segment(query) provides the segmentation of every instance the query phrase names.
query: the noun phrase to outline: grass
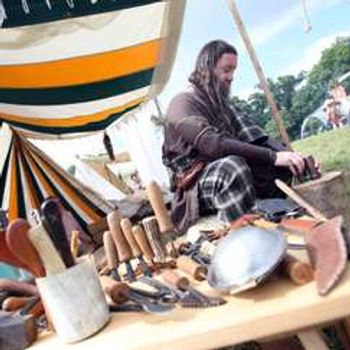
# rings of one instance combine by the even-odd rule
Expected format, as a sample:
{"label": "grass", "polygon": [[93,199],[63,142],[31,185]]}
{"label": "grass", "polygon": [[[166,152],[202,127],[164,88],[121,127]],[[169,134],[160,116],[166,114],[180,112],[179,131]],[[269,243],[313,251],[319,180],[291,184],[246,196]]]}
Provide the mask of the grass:
{"label": "grass", "polygon": [[299,151],[306,155],[311,154],[320,162],[322,171],[343,170],[347,181],[347,195],[350,201],[350,127],[345,127],[347,128],[338,129],[327,132],[301,140],[296,141],[291,145],[294,149]]}

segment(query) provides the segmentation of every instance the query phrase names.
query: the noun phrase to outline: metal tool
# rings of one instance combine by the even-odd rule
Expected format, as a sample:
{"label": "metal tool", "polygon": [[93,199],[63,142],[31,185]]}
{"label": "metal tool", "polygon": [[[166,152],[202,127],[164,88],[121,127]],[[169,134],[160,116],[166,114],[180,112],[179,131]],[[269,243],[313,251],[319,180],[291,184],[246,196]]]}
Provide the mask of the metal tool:
{"label": "metal tool", "polygon": [[115,281],[110,278],[106,276],[101,276],[100,279],[103,289],[110,297],[117,304],[125,302],[126,300],[130,300],[140,305],[145,312],[152,313],[162,313],[170,311],[173,307],[173,305],[166,305],[161,303],[157,300],[152,299],[138,293],[137,289],[130,288],[126,283],[120,282]]}
{"label": "metal tool", "polygon": [[117,249],[119,260],[121,263],[125,263],[127,274],[127,280],[132,281],[136,279],[136,277],[131,264],[130,260],[132,257],[132,252],[130,247],[121,229],[120,225],[121,217],[115,210],[107,215],[107,221],[109,228],[111,234],[114,242]]}
{"label": "metal tool", "polygon": [[142,255],[142,252],[137,242],[136,241],[132,232],[132,225],[129,219],[128,218],[124,218],[120,220],[120,225],[127,242],[129,245],[132,252],[133,256],[137,258],[140,264],[141,269],[144,275],[147,276],[151,277],[152,276],[152,272],[150,268],[146,263]]}
{"label": "metal tool", "polygon": [[179,296],[174,289],[153,278],[144,276],[142,276],[137,280],[143,283],[156,289],[158,293],[158,299],[165,303],[174,303],[178,301],[179,300]]}
{"label": "metal tool", "polygon": [[180,276],[175,270],[167,270],[163,271],[162,276],[164,280],[183,292],[187,292],[191,295],[193,299],[198,301],[198,304],[204,307],[209,307],[222,305],[226,303],[226,300],[222,298],[209,296],[206,295],[191,286],[189,280],[184,276]]}

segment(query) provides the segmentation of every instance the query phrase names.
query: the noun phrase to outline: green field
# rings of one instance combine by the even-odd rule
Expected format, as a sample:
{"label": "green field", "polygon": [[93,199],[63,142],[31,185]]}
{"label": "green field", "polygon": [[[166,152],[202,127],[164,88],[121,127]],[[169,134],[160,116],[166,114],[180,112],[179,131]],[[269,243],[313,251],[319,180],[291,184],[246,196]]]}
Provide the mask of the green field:
{"label": "green field", "polygon": [[350,130],[349,126],[344,128],[330,131],[295,142],[291,145],[294,149],[299,151],[306,155],[311,154],[320,162],[322,171],[339,170],[344,171],[347,181],[347,195],[350,200]]}

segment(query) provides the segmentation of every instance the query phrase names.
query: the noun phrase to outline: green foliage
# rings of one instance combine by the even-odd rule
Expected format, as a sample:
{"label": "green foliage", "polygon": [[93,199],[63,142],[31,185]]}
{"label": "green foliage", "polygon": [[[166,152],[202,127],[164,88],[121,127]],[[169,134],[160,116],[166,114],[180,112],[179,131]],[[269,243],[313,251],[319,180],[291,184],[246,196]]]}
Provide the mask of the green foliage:
{"label": "green foliage", "polygon": [[[301,126],[304,119],[322,105],[331,84],[342,75],[350,70],[350,37],[338,38],[331,47],[323,51],[320,61],[311,70],[308,75],[304,72],[300,72],[297,77],[290,75],[278,77],[275,82],[268,78],[268,84],[275,99],[285,124],[287,132],[292,140],[299,138]],[[260,126],[273,135],[278,136],[277,129],[264,95],[262,91],[258,91],[248,97],[247,101],[234,97],[231,101],[248,114]],[[350,91],[350,78],[343,85]],[[301,88],[299,84],[305,80],[306,83]]]}

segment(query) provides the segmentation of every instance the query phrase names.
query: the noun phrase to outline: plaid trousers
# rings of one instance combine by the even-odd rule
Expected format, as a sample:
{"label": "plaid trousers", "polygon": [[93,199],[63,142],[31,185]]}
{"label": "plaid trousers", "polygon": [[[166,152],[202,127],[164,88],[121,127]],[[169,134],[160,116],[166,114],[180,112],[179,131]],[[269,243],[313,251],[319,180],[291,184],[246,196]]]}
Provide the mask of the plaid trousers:
{"label": "plaid trousers", "polygon": [[227,156],[227,157],[219,159],[207,165],[203,171],[198,182],[199,198],[199,207],[200,215],[205,215],[217,213],[220,220],[225,222],[229,222],[234,220],[243,214],[249,211],[254,204],[255,200],[255,193],[251,171],[244,160],[236,156]]}

